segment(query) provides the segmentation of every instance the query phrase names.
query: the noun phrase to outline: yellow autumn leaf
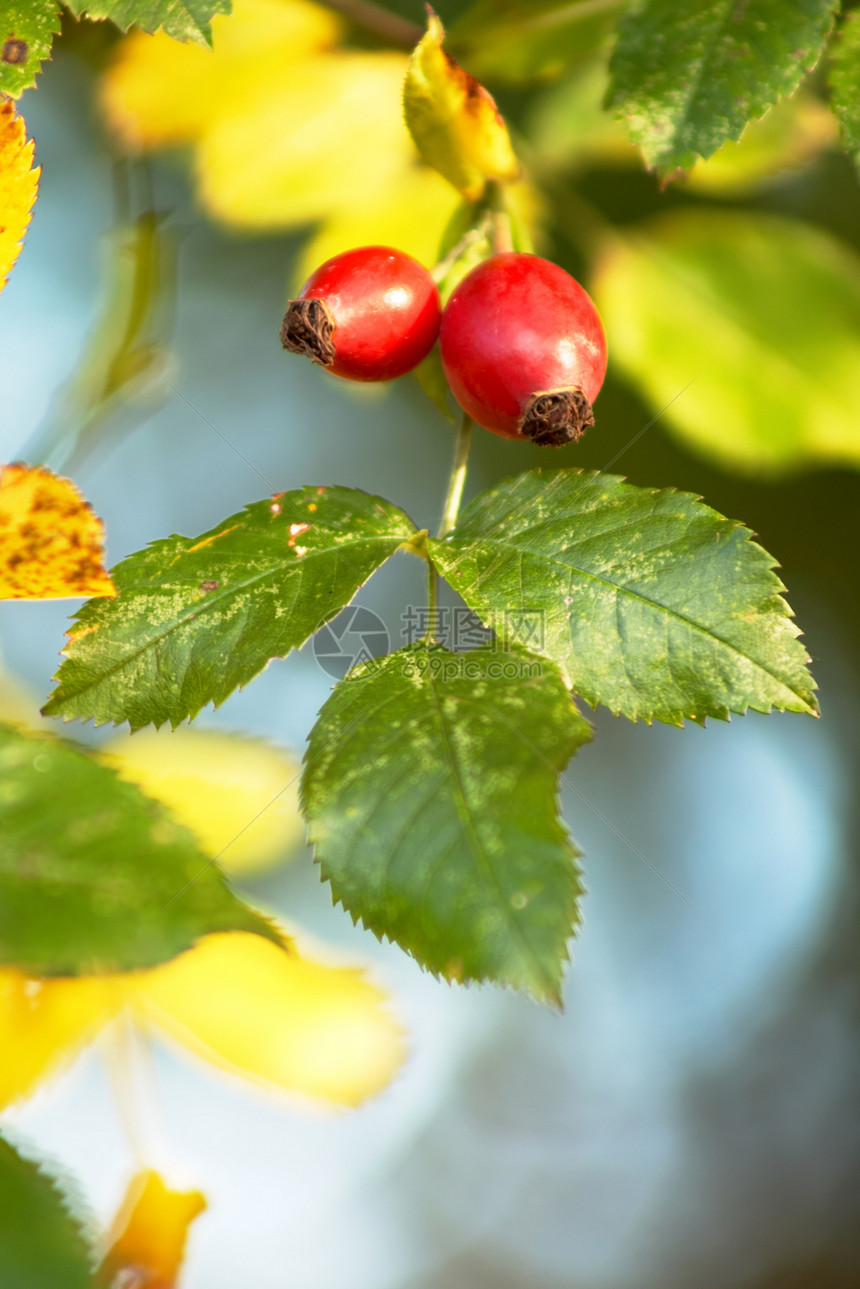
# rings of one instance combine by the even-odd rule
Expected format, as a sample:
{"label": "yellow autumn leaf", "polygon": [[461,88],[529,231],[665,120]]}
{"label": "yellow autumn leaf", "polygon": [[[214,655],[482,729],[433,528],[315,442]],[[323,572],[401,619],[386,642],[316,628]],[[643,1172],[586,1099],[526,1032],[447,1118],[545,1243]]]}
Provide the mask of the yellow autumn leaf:
{"label": "yellow autumn leaf", "polygon": [[114,596],[116,591],[103,563],[104,532],[102,523],[72,481],[56,475],[43,467],[28,467],[20,462],[0,467],[0,533],[3,539],[0,557],[0,599],[36,599],[105,596]]}
{"label": "yellow autumn leaf", "polygon": [[0,101],[0,292],[4,286],[20,251],[22,241],[30,220],[37,193],[40,169],[34,166],[34,143],[26,141],[26,128],[23,118],[17,115],[12,101]]}
{"label": "yellow autumn leaf", "polygon": [[32,1094],[38,1086],[71,1062],[121,1004],[121,995],[115,988],[117,978],[99,977],[58,978],[44,981],[27,977],[16,969],[0,969],[0,1050],[4,1054],[0,1064],[0,1110]]}
{"label": "yellow autumn leaf", "polygon": [[138,785],[144,793],[168,806],[176,820],[191,831],[207,854],[217,858],[219,864],[230,877],[245,876],[267,869],[294,850],[304,839],[304,825],[298,804],[299,761],[268,742],[222,731],[191,729],[183,726],[173,731],[148,729],[114,738],[101,749],[101,756],[124,778]]}
{"label": "yellow autumn leaf", "polygon": [[286,936],[284,950],[268,941],[260,954],[256,935],[233,932],[205,936],[190,950],[157,968],[133,973],[71,978],[33,979],[10,967],[0,970],[0,1110],[32,1094],[39,1085],[58,1073],[122,1011],[142,1029],[163,1033],[212,1065],[267,1089],[337,1106],[355,1106],[386,1087],[404,1059],[404,1037],[388,1006],[387,996],[359,968],[331,965],[314,953],[307,954]]}
{"label": "yellow autumn leaf", "polygon": [[208,1207],[204,1195],[198,1191],[181,1192],[170,1189],[157,1171],[146,1169],[137,1174],[131,1182],[107,1238],[108,1249],[97,1271],[98,1284],[113,1288],[121,1284],[140,1289],[175,1289],[183,1260],[190,1224]]}
{"label": "yellow autumn leaf", "polygon": [[[122,40],[101,85],[101,103],[109,125],[126,146],[161,147],[179,143],[190,144],[201,205],[224,225],[254,232],[318,225],[301,263],[306,275],[337,251],[361,244],[393,244],[428,265],[435,261],[438,243],[458,200],[455,191],[419,158],[403,118],[401,89],[410,59],[404,53],[334,48],[339,23],[327,10],[302,0],[237,0],[233,14],[213,20],[213,52],[160,37],[135,34]],[[265,5],[283,6],[282,22],[301,23],[301,37],[291,41],[266,37]]]}
{"label": "yellow autumn leaf", "polygon": [[337,42],[342,27],[337,16],[308,0],[235,0],[232,15],[216,15],[212,21],[212,49],[175,40],[161,32],[151,36],[137,30],[119,43],[116,57],[101,83],[101,103],[112,128],[126,147],[134,149],[191,143],[203,135],[216,117],[241,111],[244,96],[263,83],[284,81],[291,74],[287,69]]}
{"label": "yellow autumn leaf", "polygon": [[407,59],[398,53],[337,53],[308,58],[284,77],[259,83],[255,92],[228,113],[216,116],[200,139],[196,157],[196,171],[204,206],[224,222],[249,229],[286,228],[328,218],[346,208],[362,211],[383,210],[414,155],[400,112],[400,92]]}
{"label": "yellow autumn leaf", "polygon": [[402,1037],[379,992],[363,972],[352,967],[332,966],[294,952],[285,953],[251,933],[224,933],[206,937],[195,950],[151,971],[135,1002],[136,1009],[156,1027],[211,1064],[265,1087],[332,1103],[355,1106],[387,1085],[404,1057]]}
{"label": "yellow autumn leaf", "polygon": [[443,175],[467,198],[475,200],[482,195],[487,180],[510,181],[517,176],[519,168],[505,123],[491,95],[443,50],[444,28],[431,9],[426,33],[415,49],[406,77],[403,96],[405,118],[419,152],[427,162]]}

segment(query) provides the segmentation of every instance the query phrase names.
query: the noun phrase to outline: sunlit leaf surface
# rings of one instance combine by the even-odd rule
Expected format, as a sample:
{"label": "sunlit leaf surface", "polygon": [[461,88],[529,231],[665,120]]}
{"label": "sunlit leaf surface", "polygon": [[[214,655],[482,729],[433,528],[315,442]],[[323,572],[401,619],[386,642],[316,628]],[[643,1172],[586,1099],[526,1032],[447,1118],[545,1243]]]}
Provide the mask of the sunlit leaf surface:
{"label": "sunlit leaf surface", "polygon": [[846,15],[833,50],[833,63],[830,74],[830,81],[833,106],[839,120],[844,145],[860,167],[860,13],[854,12]]}
{"label": "sunlit leaf surface", "polygon": [[[60,27],[60,6],[57,0],[4,0],[0,25],[0,93],[16,97],[34,83],[43,62],[50,57],[52,42]],[[0,283],[3,276],[0,272]]]}
{"label": "sunlit leaf surface", "polygon": [[128,557],[112,571],[119,594],[105,613],[103,601],[90,601],[76,615],[57,685],[43,711],[47,715],[120,722],[127,720],[134,730],[148,724],[179,723],[211,702],[217,705],[260,672],[270,660],[298,647],[342,609],[370,576],[416,529],[400,509],[369,494],[346,488],[307,487],[257,502],[197,538],[170,537]]}
{"label": "sunlit leaf surface", "polygon": [[557,778],[574,752],[590,738],[590,727],[576,710],[555,666],[520,650],[510,654],[485,649],[455,654],[440,646],[420,643],[366,666],[335,688],[310,736],[302,787],[304,806],[323,877],[331,883],[333,897],[377,935],[393,939],[430,970],[450,980],[491,980],[524,990],[544,1001],[558,1002],[567,942],[577,925],[580,887],[575,848],[558,817]]}
{"label": "sunlit leaf surface", "polygon": [[743,526],[716,513],[688,493],[632,487],[617,476],[577,470],[534,470],[507,481],[474,499],[446,540],[429,543],[433,560],[466,602],[505,639],[535,619],[529,643],[559,663],[577,695],[625,716],[674,723],[774,707],[813,714],[817,709],[805,651],[773,570],[774,562]]}
{"label": "sunlit leaf surface", "polygon": [[715,0],[644,0],[623,19],[612,61],[609,106],[628,119],[633,140],[640,145],[647,165],[668,176],[691,167],[699,156],[708,158],[727,139],[737,139],[748,121],[758,118],[781,97],[792,92],[818,60],[834,21],[839,0]]}
{"label": "sunlit leaf surface", "polygon": [[611,361],[645,392],[662,423],[703,454],[731,468],[753,474],[781,474],[816,463],[858,464],[860,453],[860,259],[853,250],[824,231],[789,219],[760,214],[735,214],[695,210],[668,215],[610,247],[598,267],[592,289],[610,337]]}

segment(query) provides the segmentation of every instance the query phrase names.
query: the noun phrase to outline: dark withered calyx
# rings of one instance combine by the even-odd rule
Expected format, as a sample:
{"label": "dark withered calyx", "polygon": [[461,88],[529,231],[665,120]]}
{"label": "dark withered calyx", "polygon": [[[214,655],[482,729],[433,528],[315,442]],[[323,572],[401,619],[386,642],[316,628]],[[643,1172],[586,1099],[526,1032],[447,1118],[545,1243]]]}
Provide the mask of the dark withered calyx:
{"label": "dark withered calyx", "polygon": [[323,367],[330,367],[334,361],[335,351],[333,340],[334,320],[328,305],[322,300],[315,298],[304,298],[290,301],[282,323],[280,335],[283,347],[293,353],[307,357]]}
{"label": "dark withered calyx", "polygon": [[573,386],[553,390],[536,392],[527,402],[520,423],[520,429],[523,436],[539,446],[561,447],[582,437],[586,429],[594,425],[594,417],[591,404],[580,388]]}

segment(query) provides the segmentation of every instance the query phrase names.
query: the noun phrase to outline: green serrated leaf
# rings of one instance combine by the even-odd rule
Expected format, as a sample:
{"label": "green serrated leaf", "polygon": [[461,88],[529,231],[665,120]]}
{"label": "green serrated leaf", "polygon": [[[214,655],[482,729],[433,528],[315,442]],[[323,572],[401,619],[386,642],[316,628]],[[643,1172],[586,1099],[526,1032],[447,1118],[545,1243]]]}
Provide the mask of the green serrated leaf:
{"label": "green serrated leaf", "polygon": [[825,231],[793,220],[762,214],[685,210],[660,218],[624,240],[616,240],[600,262],[591,286],[611,340],[612,361],[645,391],[661,421],[694,448],[728,468],[751,474],[779,475],[815,463],[860,464],[860,260],[854,250]]}
{"label": "green serrated leaf", "polygon": [[130,556],[112,570],[118,598],[90,600],[78,611],[53,692],[42,712],[46,715],[119,723],[127,720],[133,729],[170,722],[174,727],[211,701],[217,707],[239,686],[246,684],[273,659],[301,646],[321,625],[335,617],[376,569],[417,531],[406,515],[388,502],[357,490],[339,487],[305,487],[253,504],[196,539],[174,535]]}
{"label": "green serrated leaf", "polygon": [[322,876],[331,883],[333,898],[375,933],[397,942],[426,968],[450,980],[494,980],[557,1004],[567,942],[577,925],[580,888],[576,850],[557,816],[557,779],[571,755],[591,737],[590,727],[577,711],[555,666],[520,649],[508,654],[488,648],[457,654],[423,641],[357,670],[334,690],[310,736],[302,784],[303,803]]}
{"label": "green serrated leaf", "polygon": [[727,139],[737,140],[748,122],[761,116],[784,95],[791,93],[816,63],[833,26],[840,0],[645,0],[621,21],[618,42],[610,63],[611,77],[608,106],[628,119],[632,139],[641,146],[646,164],[667,177],[690,168],[698,157],[708,158]]}
{"label": "green serrated leaf", "polygon": [[739,523],[724,518],[690,494],[633,487],[619,477],[590,471],[538,469],[510,479],[472,501],[447,539],[428,543],[432,559],[469,606],[505,640],[519,639],[556,660],[580,696],[633,719],[657,719],[671,724],[775,707],[814,714],[817,707],[806,657],[771,558]]}
{"label": "green serrated leaf", "polygon": [[276,930],[234,896],[217,867],[167,811],[75,745],[46,735],[26,733],[8,725],[0,725],[0,963],[36,975],[71,975],[130,970],[156,965],[191,947],[202,934],[231,930],[251,931],[280,944]]}
{"label": "green serrated leaf", "polygon": [[5,0],[0,19],[0,93],[16,98],[26,89],[33,85],[43,62],[50,57],[53,39],[60,29],[60,7],[56,0]]}
{"label": "green serrated leaf", "polygon": [[7,1289],[89,1289],[94,1283],[90,1270],[92,1254],[81,1226],[68,1200],[52,1177],[38,1164],[24,1157],[0,1135],[0,1284]]}
{"label": "green serrated leaf", "polygon": [[833,48],[833,61],[829,77],[833,107],[840,124],[841,135],[846,149],[860,167],[860,12],[855,11],[846,15]]}
{"label": "green serrated leaf", "polygon": [[211,20],[216,14],[231,13],[232,0],[92,0],[67,0],[68,6],[75,16],[93,19],[109,19],[123,31],[135,24],[146,32],[153,33],[160,28],[168,35],[179,40],[211,45]]}

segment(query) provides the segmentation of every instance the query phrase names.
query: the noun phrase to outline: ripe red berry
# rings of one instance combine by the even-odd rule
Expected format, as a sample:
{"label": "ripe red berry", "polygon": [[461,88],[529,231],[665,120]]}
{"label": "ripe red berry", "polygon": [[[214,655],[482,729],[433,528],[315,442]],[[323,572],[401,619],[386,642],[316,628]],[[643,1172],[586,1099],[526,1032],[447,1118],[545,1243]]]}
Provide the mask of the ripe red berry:
{"label": "ripe red berry", "polygon": [[444,311],[440,333],[440,351],[445,374],[458,403],[477,424],[504,437],[525,438],[542,445],[559,446],[579,438],[594,421],[591,405],[602,385],[607,361],[605,337],[599,315],[587,292],[565,270],[538,256],[520,253],[502,253],[482,262],[457,285]]}
{"label": "ripe red berry", "polygon": [[396,378],[413,369],[430,352],[437,338],[440,319],[439,292],[429,272],[409,255],[388,247],[372,246],[353,249],[327,261],[310,276],[296,300],[291,300],[281,328],[282,345],[293,353],[304,354],[338,377],[358,381],[381,381]]}

